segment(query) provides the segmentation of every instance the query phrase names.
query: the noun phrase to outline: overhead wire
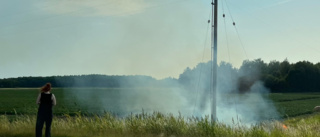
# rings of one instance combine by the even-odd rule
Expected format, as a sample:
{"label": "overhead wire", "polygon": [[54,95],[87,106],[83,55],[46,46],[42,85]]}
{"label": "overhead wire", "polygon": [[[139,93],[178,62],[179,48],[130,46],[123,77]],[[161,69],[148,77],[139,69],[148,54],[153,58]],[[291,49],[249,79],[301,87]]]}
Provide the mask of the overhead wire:
{"label": "overhead wire", "polygon": [[[196,98],[195,103],[193,107],[193,114],[194,116],[196,105],[197,107],[198,98],[199,94],[199,90],[201,78],[203,69],[203,67],[205,64],[201,65],[200,64],[199,78],[197,84],[195,92],[196,90]],[[201,62],[205,61],[204,60],[207,42],[208,35],[210,23],[210,19],[211,11],[209,13],[209,18],[208,23],[206,29],[205,39],[203,49],[202,61]]]}
{"label": "overhead wire", "polygon": [[[227,1],[222,1],[222,8],[224,23],[225,30],[226,36],[226,40],[228,52],[229,62],[231,63],[229,48],[228,36],[227,29],[226,21],[225,17],[226,19],[226,14],[224,9],[226,4],[223,3]],[[239,125],[239,121],[238,112],[237,104],[238,104],[236,99],[234,99],[235,97],[232,99],[234,100],[233,104],[234,102],[236,116],[237,120],[237,124],[235,125]],[[228,9],[231,18],[233,22],[234,22],[232,15],[231,15],[229,10]],[[230,74],[231,77],[231,72],[229,72]],[[230,95],[231,97],[233,96],[231,95]],[[236,23],[232,23],[234,24]]]}
{"label": "overhead wire", "polygon": [[[290,35],[287,35],[285,36],[291,38],[289,39],[296,42],[302,45],[304,45],[303,49],[304,51],[306,46],[307,47],[313,51],[311,52],[317,53],[319,56],[320,52],[320,49],[318,49],[313,46],[312,47],[309,41],[301,41],[301,39],[298,39]],[[270,23],[263,20],[263,19],[256,17],[252,16],[252,17],[261,22],[267,25],[271,26],[274,25]],[[298,32],[299,30],[298,31],[297,27],[294,27],[289,29],[294,30]],[[284,30],[282,29],[280,29],[276,31],[284,32]],[[296,47],[299,45],[294,45],[292,46]],[[315,40],[314,38],[313,40]]]}
{"label": "overhead wire", "polygon": [[225,33],[226,41],[228,56],[229,62],[231,63],[230,53],[229,46],[228,35],[226,22],[225,15],[226,17],[224,9],[224,4],[222,0],[222,7],[223,15],[224,25]]}
{"label": "overhead wire", "polygon": [[230,10],[228,4],[227,0],[225,0],[225,4],[227,9],[228,9],[228,11],[233,23],[232,24],[234,27],[239,40],[244,53],[246,57],[246,59],[249,59],[245,48],[243,42],[241,38],[238,30],[235,22],[232,15]]}
{"label": "overhead wire", "polygon": [[[310,42],[306,41],[301,41],[301,39],[298,39],[290,35],[287,35],[285,36],[291,38],[289,39],[296,42],[300,44],[303,44],[304,46],[303,48],[307,47],[308,48],[318,55],[320,54],[320,49],[318,49],[313,46],[311,46]],[[234,7],[237,8],[247,13],[246,14],[246,15],[250,15],[251,19],[254,19],[265,25],[269,26],[273,26],[275,25],[262,19],[253,15],[252,12],[248,12],[248,10],[240,7],[238,6],[239,7]],[[276,31],[283,32],[285,31],[283,29],[280,29]],[[291,30],[294,30],[299,31],[296,28],[291,28]],[[293,47],[297,47],[299,45],[292,45]],[[236,28],[237,33],[239,33],[238,29]],[[308,42],[307,44],[305,43]]]}

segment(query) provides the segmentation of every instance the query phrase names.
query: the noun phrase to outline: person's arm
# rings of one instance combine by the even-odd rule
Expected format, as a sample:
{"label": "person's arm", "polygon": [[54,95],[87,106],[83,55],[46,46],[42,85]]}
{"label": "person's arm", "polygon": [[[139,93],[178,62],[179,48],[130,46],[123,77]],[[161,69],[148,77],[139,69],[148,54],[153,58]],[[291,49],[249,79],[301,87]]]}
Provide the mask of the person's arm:
{"label": "person's arm", "polygon": [[51,97],[52,101],[52,105],[55,106],[56,104],[56,99],[53,93],[52,95],[52,99]]}
{"label": "person's arm", "polygon": [[41,94],[42,93],[40,93],[37,98],[36,103],[36,104],[40,104],[41,102],[40,103]]}

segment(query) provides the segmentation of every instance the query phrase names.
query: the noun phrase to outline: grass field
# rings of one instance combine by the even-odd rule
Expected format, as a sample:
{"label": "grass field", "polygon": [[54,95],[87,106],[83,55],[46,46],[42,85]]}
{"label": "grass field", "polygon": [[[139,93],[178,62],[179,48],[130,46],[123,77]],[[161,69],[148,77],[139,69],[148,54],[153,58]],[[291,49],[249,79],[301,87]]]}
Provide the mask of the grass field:
{"label": "grass field", "polygon": [[[176,116],[154,112],[153,114],[149,114],[131,115],[121,119],[107,113],[99,116],[88,117],[79,115],[72,117],[67,115],[63,117],[55,117],[52,124],[52,136],[59,137],[120,137],[124,136],[129,137],[143,136],[150,137],[162,137],[166,136],[185,137],[223,137],[227,136],[238,137],[269,137],[267,136],[276,137],[319,137],[320,114],[314,114],[302,117],[290,118],[285,121],[280,122],[278,121],[271,121],[253,125],[249,127],[236,124],[230,125],[226,125],[222,123],[212,123],[206,118],[185,118],[181,116]],[[27,137],[34,136],[35,124],[36,119],[35,115],[31,116],[25,115],[15,115],[9,119],[7,115],[0,115],[0,137]]]}

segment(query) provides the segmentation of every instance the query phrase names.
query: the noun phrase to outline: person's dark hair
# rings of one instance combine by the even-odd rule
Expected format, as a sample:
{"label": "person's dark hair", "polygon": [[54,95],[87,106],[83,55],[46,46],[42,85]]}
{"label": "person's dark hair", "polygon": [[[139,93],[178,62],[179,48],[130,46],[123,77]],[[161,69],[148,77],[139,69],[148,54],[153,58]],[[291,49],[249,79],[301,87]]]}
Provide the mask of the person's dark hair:
{"label": "person's dark hair", "polygon": [[42,87],[41,87],[40,91],[43,92],[47,92],[51,90],[51,83],[47,83]]}

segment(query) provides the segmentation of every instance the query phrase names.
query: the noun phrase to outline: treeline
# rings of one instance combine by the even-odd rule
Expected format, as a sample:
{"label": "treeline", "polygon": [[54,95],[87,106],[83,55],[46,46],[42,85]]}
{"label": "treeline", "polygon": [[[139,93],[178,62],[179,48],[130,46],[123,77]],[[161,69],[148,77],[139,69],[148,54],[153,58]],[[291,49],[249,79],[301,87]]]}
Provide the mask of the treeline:
{"label": "treeline", "polygon": [[[231,91],[237,91],[244,92],[250,89],[254,82],[259,81],[263,82],[264,86],[268,88],[272,92],[320,92],[320,63],[315,64],[307,61],[302,61],[295,63],[290,64],[286,58],[283,62],[277,61],[272,61],[267,63],[260,59],[250,61],[248,60],[243,61],[242,65],[239,69],[235,68],[230,64],[225,62],[221,62],[218,67],[218,88],[225,90],[226,92]],[[196,87],[204,88],[204,90],[208,90],[210,87],[208,86],[211,81],[210,76],[211,66],[211,62],[205,63],[199,63],[196,67],[192,69],[188,68],[181,74],[179,78],[179,82],[183,85],[188,85],[189,88]],[[200,82],[200,84],[196,84]]]}
{"label": "treeline", "polygon": [[61,76],[39,77],[26,77],[10,78],[0,79],[0,88],[23,88],[40,87],[44,85],[45,83],[49,82],[51,83],[53,87],[98,87],[117,88],[121,87],[126,88],[135,87],[139,87],[162,86],[170,86],[172,82],[169,82],[174,79],[169,78],[161,80],[157,80],[149,76],[136,75],[134,76],[115,76],[101,75],[94,74],[90,75],[83,75]]}
{"label": "treeline", "polygon": [[261,63],[260,68],[262,72],[262,79],[265,83],[265,85],[273,91],[282,92],[320,92],[320,63],[313,64],[313,63],[307,61],[303,61],[292,64],[291,64],[286,60],[282,62],[273,61],[267,64],[261,62],[261,59],[260,62]]}
{"label": "treeline", "polygon": [[[260,81],[272,92],[320,92],[320,63],[314,64],[307,61],[302,61],[290,64],[287,60],[281,61],[272,61],[267,63],[260,59],[254,60],[245,60],[240,68],[235,68],[230,64],[225,62],[221,62],[218,67],[218,89],[225,92],[245,92],[249,90],[255,82]],[[55,87],[106,87],[110,88],[129,87],[175,87],[180,86],[192,91],[198,90],[209,91],[211,81],[211,62],[206,63],[199,63],[195,68],[186,68],[182,74],[181,73],[178,79],[170,78],[159,80],[153,78],[149,76],[135,75],[137,76],[119,76],[97,75],[83,75],[61,76],[39,77],[28,77],[8,78],[0,79],[0,88],[7,88],[40,87],[49,81]]]}

